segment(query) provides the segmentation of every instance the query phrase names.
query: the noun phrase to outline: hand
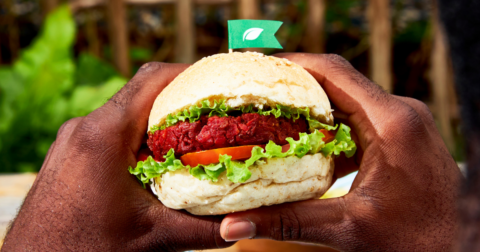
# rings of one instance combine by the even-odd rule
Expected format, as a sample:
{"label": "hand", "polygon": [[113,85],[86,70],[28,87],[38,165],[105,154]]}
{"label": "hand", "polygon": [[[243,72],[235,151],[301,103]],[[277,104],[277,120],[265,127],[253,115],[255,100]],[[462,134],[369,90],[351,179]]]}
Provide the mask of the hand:
{"label": "hand", "polygon": [[156,197],[140,186],[135,177],[129,174],[127,167],[136,165],[136,156],[147,128],[147,120],[153,103],[158,94],[187,66],[176,64],[148,63],[142,67],[131,81],[103,106],[85,117],[69,120],[59,130],[56,141],[52,144],[39,174],[5,240],[3,247],[4,251],[41,251],[94,250],[99,251],[152,250],[171,251],[193,249],[217,248],[231,245],[223,240],[218,233],[222,217],[201,217],[164,207]]}
{"label": "hand", "polygon": [[451,250],[457,235],[457,224],[456,201],[461,178],[458,167],[447,150],[437,130],[432,116],[426,105],[418,100],[390,95],[358,72],[344,59],[336,55],[290,54],[277,55],[286,58],[301,65],[309,71],[323,87],[335,107],[336,113],[345,115],[346,120],[358,137],[359,150],[356,157],[349,160],[342,158],[336,160],[336,176],[340,177],[355,169],[359,171],[348,194],[342,197],[323,200],[312,200],[266,207],[227,215],[221,226],[221,237],[231,241],[246,238],[266,238],[287,241],[300,241],[326,244],[339,250],[352,251],[438,251]]}

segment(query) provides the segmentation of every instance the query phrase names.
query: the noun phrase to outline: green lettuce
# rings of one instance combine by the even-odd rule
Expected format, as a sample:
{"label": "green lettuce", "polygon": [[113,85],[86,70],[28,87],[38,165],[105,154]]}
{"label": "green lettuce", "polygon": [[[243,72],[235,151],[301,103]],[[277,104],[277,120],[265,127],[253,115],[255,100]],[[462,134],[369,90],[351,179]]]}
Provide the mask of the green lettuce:
{"label": "green lettuce", "polygon": [[185,167],[180,160],[175,158],[173,149],[169,149],[171,150],[164,157],[166,160],[163,162],[157,162],[150,156],[144,161],[139,161],[135,169],[131,167],[128,169],[131,174],[136,175],[139,180],[145,185],[152,178],[157,177],[162,175],[168,171],[174,171],[185,168]]}
{"label": "green lettuce", "polygon": [[339,129],[333,141],[325,145],[321,150],[321,151],[324,155],[325,156],[331,155],[332,153],[338,156],[342,152],[344,152],[346,157],[349,158],[353,156],[355,154],[356,150],[356,146],[354,142],[351,138],[350,131],[351,129],[347,126],[343,124],[340,124]]}
{"label": "green lettuce", "polygon": [[225,100],[217,101],[210,105],[210,100],[204,100],[198,105],[193,105],[186,109],[174,115],[170,114],[167,117],[164,125],[160,126],[155,125],[150,128],[150,132],[153,133],[157,130],[162,130],[166,128],[174,125],[181,121],[184,122],[188,119],[189,122],[194,122],[199,120],[201,115],[207,114],[210,116],[216,115],[220,117],[224,117],[228,116],[227,113],[233,110],[225,104]]}
{"label": "green lettuce", "polygon": [[218,177],[221,173],[225,171],[224,167],[220,162],[219,164],[201,165],[192,168],[189,166],[184,166],[181,161],[174,156],[174,150],[170,149],[168,153],[164,157],[166,160],[163,162],[157,162],[150,156],[144,161],[138,161],[136,168],[129,167],[128,169],[130,173],[136,176],[138,180],[142,182],[145,188],[145,184],[149,183],[152,178],[158,177],[169,171],[174,171],[185,168],[189,169],[189,173],[195,177],[201,180],[207,179],[217,183]]}
{"label": "green lettuce", "polygon": [[193,105],[174,115],[170,114],[168,115],[164,124],[160,126],[155,125],[150,128],[149,132],[153,134],[156,130],[161,130],[174,125],[181,121],[184,122],[187,120],[190,122],[198,121],[202,115],[206,114],[210,117],[215,115],[220,117],[224,117],[228,116],[228,113],[234,111],[240,111],[243,113],[257,113],[261,115],[274,115],[276,118],[281,117],[285,117],[294,121],[298,119],[302,115],[305,117],[309,125],[310,130],[319,129],[335,130],[335,127],[322,123],[310,117],[309,108],[293,108],[281,105],[276,105],[276,108],[270,108],[265,110],[256,108],[252,105],[235,108],[231,108],[225,104],[225,100],[216,101],[212,103],[208,100],[204,100],[198,105]]}
{"label": "green lettuce", "polygon": [[163,162],[157,162],[150,156],[144,161],[138,162],[136,168],[129,167],[129,172],[134,175],[142,182],[144,187],[153,178],[158,177],[169,171],[173,171],[181,169],[188,169],[190,174],[196,178],[202,180],[209,180],[217,183],[219,175],[226,171],[227,179],[235,183],[243,183],[251,177],[251,173],[249,169],[255,162],[263,158],[280,158],[290,156],[295,156],[300,158],[308,154],[322,153],[327,157],[333,154],[338,156],[343,151],[347,157],[353,156],[356,150],[356,144],[351,140],[350,128],[343,124],[331,128],[339,128],[333,141],[326,144],[322,139],[326,136],[321,132],[315,129],[311,134],[303,133],[299,134],[299,141],[292,138],[286,138],[290,145],[289,151],[282,152],[282,146],[278,145],[271,141],[263,148],[256,146],[252,149],[252,154],[250,158],[244,161],[232,161],[230,155],[219,155],[219,163],[207,165],[199,165],[195,167],[184,166],[179,159],[175,158],[173,148],[163,157],[167,160]]}

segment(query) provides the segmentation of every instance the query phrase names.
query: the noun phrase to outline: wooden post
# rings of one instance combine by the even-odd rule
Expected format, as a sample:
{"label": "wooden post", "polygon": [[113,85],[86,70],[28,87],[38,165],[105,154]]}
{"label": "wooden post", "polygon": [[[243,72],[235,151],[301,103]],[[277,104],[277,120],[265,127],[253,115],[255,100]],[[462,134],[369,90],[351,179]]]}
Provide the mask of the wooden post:
{"label": "wooden post", "polygon": [[439,123],[442,137],[451,153],[455,146],[454,140],[452,134],[450,106],[451,105],[449,95],[454,95],[449,92],[449,84],[451,84],[452,76],[448,75],[452,73],[449,68],[449,59],[445,35],[438,17],[438,10],[434,4],[432,19],[433,37],[433,46],[431,54],[431,78],[434,97],[435,115]]}
{"label": "wooden post", "polygon": [[126,8],[125,4],[123,0],[108,0],[107,4],[107,8],[109,31],[109,37],[112,48],[112,53],[114,64],[119,72],[126,77],[130,77],[130,63],[129,58],[128,35],[128,31],[126,13]]}
{"label": "wooden post", "polygon": [[392,75],[391,70],[392,66],[391,59],[391,27],[389,5],[390,1],[382,0],[369,0],[368,13],[367,12],[370,30],[370,60],[371,76],[372,80],[384,88],[388,92],[392,92]]}
{"label": "wooden post", "polygon": [[86,10],[86,22],[85,26],[86,32],[86,37],[88,45],[88,51],[93,55],[100,58],[101,56],[100,42],[98,38],[98,33],[96,20],[95,19],[93,10],[89,9],[91,10]]}
{"label": "wooden post", "polygon": [[260,15],[259,4],[257,0],[239,0],[239,18],[242,19],[259,19]]}
{"label": "wooden post", "polygon": [[306,42],[308,52],[315,53],[322,53],[325,51],[324,38],[324,32],[325,14],[326,4],[325,0],[309,0],[308,3],[307,33],[306,36],[307,41]]}
{"label": "wooden post", "polygon": [[41,0],[42,13],[44,17],[46,17],[48,13],[49,13],[55,9],[58,5],[58,0]]}
{"label": "wooden post", "polygon": [[195,39],[193,14],[193,5],[192,0],[177,0],[176,13],[176,28],[177,32],[176,37],[177,37],[176,46],[176,62],[183,63],[193,63],[195,59]]}
{"label": "wooden post", "polygon": [[20,48],[19,39],[19,29],[15,19],[15,15],[13,12],[13,1],[11,0],[5,0],[5,7],[7,10],[6,18],[6,22],[8,33],[8,41],[9,49],[11,56],[11,62],[13,62],[18,56]]}

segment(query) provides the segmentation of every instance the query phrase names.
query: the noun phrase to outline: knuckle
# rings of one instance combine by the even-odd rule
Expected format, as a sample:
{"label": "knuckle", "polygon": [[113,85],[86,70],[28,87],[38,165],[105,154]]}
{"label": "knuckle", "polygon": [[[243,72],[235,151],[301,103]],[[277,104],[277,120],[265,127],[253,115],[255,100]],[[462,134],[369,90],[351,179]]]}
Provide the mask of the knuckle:
{"label": "knuckle", "polygon": [[403,128],[409,128],[407,129],[418,128],[422,126],[423,126],[423,121],[422,121],[420,116],[414,108],[408,105],[402,106],[402,109],[399,110],[399,113],[396,114],[395,118],[395,122]]}
{"label": "knuckle", "polygon": [[348,65],[349,66],[350,64],[346,59],[341,56],[337,54],[326,54],[322,56],[329,62],[334,65],[344,66]]}
{"label": "knuckle", "polygon": [[402,139],[407,142],[428,135],[425,125],[420,115],[413,107],[403,103],[403,105],[395,106],[394,111],[391,111],[389,118],[385,121],[383,133],[383,138],[390,139],[394,139],[398,141]]}
{"label": "knuckle", "polygon": [[74,145],[80,150],[90,151],[97,152],[102,147],[104,143],[104,139],[103,135],[104,135],[102,127],[100,127],[99,123],[91,118],[85,117],[78,125],[74,133],[73,137]]}
{"label": "knuckle", "polygon": [[366,91],[369,96],[373,99],[377,100],[387,100],[389,95],[378,85],[373,82],[366,77],[355,69],[346,59],[339,55],[335,54],[328,54],[323,56],[327,62],[328,75],[340,77],[345,78],[349,81],[355,83],[360,87]]}
{"label": "knuckle", "polygon": [[433,115],[428,106],[423,102],[419,100],[411,98],[408,98],[409,101],[412,107],[413,106],[415,108],[420,115],[426,119],[433,120]]}
{"label": "knuckle", "polygon": [[147,62],[149,63],[144,63],[139,69],[137,73],[151,72],[153,71],[162,70],[165,66],[167,64],[160,62]]}
{"label": "knuckle", "polygon": [[323,54],[323,57],[325,57],[325,59],[333,63],[345,64],[349,64],[347,60],[343,57],[337,54],[333,53],[328,53],[330,54]]}
{"label": "knuckle", "polygon": [[145,85],[145,81],[154,77],[162,73],[167,70],[169,64],[160,62],[149,62],[142,65],[137,72],[134,77],[117,92],[109,101],[111,103],[120,108],[124,108],[131,102],[133,98]]}
{"label": "knuckle", "polygon": [[61,125],[57,133],[57,139],[61,136],[71,134],[71,133],[75,128],[82,120],[82,117],[77,117],[68,120]]}
{"label": "knuckle", "polygon": [[294,240],[299,240],[301,236],[301,224],[297,215],[293,210],[287,209],[280,212],[277,217],[277,225],[274,225],[279,228],[274,228],[271,237],[275,237],[275,239],[283,241]]}

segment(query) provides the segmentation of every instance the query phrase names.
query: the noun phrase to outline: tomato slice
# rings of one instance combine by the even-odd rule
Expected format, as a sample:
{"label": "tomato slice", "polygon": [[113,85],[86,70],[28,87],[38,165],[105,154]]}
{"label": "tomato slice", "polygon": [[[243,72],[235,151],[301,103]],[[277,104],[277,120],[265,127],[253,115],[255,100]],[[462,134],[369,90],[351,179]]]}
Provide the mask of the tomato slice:
{"label": "tomato slice", "polygon": [[247,145],[245,146],[231,147],[215,149],[197,152],[192,153],[188,153],[180,157],[180,159],[184,165],[190,165],[192,168],[200,164],[202,165],[206,165],[219,162],[219,156],[226,154],[232,157],[231,161],[232,160],[244,160],[250,158],[252,149],[256,146],[265,147],[265,145]]}
{"label": "tomato slice", "polygon": [[322,130],[318,130],[326,136],[322,139],[325,143],[331,142],[335,137],[335,133],[333,130],[332,132],[325,129],[320,129]]}
{"label": "tomato slice", "polygon": [[[265,145],[247,145],[245,146],[231,147],[214,149],[210,150],[188,153],[180,157],[180,159],[184,165],[190,165],[192,168],[200,164],[207,165],[219,162],[219,156],[226,154],[232,157],[231,161],[232,160],[245,160],[251,157],[251,152],[253,147],[257,146],[265,148]],[[153,156],[153,154],[148,148],[140,150],[137,156],[137,161],[145,161],[149,156]],[[331,141],[335,138],[335,132],[331,132],[321,128],[320,132],[321,132],[326,136],[322,139],[327,143]],[[282,152],[287,152],[291,146],[288,144],[282,146]]]}
{"label": "tomato slice", "polygon": [[[200,164],[202,165],[206,165],[219,162],[219,156],[226,154],[232,157],[231,161],[232,160],[245,160],[251,157],[251,152],[254,146],[259,146],[263,148],[266,146],[264,145],[249,145],[245,146],[231,147],[225,148],[221,148],[203,151],[191,153],[186,154],[180,157],[180,159],[184,165],[190,165],[192,168]],[[328,131],[324,129],[320,130],[325,136],[323,140],[327,143],[333,140],[335,136],[334,133]],[[287,152],[291,146],[288,144],[282,146],[282,152]]]}

